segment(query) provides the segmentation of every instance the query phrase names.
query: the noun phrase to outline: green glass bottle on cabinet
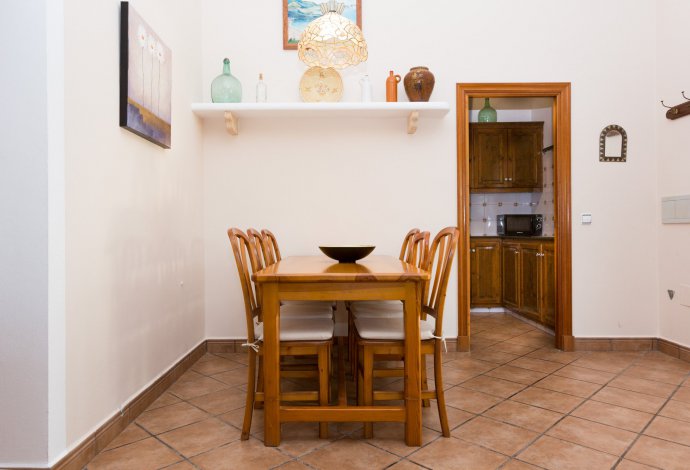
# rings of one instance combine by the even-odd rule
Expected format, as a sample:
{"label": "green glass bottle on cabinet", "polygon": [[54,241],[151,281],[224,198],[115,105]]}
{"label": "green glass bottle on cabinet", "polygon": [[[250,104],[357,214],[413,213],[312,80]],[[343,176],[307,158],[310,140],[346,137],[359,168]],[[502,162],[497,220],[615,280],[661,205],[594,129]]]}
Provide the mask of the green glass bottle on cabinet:
{"label": "green glass bottle on cabinet", "polygon": [[478,122],[497,122],[497,113],[495,109],[491,107],[490,102],[490,98],[485,98],[485,103],[483,108],[479,111],[478,116]]}
{"label": "green glass bottle on cabinet", "polygon": [[211,86],[211,94],[212,102],[217,103],[238,103],[242,101],[242,86],[238,79],[231,74],[230,69],[230,62],[228,58],[225,58],[223,62],[223,73],[213,80]]}

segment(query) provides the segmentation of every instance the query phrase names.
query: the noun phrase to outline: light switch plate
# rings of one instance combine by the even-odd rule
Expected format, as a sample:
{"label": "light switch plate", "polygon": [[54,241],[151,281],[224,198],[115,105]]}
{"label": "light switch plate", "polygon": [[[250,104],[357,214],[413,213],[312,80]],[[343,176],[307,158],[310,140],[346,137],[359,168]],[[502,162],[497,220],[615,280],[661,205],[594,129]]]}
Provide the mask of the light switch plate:
{"label": "light switch plate", "polygon": [[679,286],[678,293],[678,300],[681,305],[688,307],[690,307],[690,285],[686,285],[682,284]]}
{"label": "light switch plate", "polygon": [[590,213],[582,213],[581,216],[581,222],[583,225],[587,225],[592,223],[592,214]]}
{"label": "light switch plate", "polygon": [[676,196],[662,197],[662,223],[669,224],[690,223],[690,195],[683,195],[681,196]]}

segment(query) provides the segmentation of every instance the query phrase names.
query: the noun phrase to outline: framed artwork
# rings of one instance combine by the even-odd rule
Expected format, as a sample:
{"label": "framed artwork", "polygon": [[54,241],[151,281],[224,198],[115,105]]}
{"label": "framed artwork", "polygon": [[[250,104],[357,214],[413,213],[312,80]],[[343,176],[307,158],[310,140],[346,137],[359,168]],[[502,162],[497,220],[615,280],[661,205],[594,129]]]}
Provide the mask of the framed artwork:
{"label": "framed artwork", "polygon": [[[320,4],[326,2],[326,0],[283,0],[283,49],[288,50],[296,50],[301,35],[307,24],[321,16]],[[343,12],[344,16],[357,24],[360,29],[362,28],[361,9],[361,0],[338,0],[338,3],[342,3],[346,6]]]}
{"label": "framed artwork", "polygon": [[120,51],[120,126],[164,148],[171,148],[171,82],[172,76],[171,51],[156,33],[126,1],[121,1]]}

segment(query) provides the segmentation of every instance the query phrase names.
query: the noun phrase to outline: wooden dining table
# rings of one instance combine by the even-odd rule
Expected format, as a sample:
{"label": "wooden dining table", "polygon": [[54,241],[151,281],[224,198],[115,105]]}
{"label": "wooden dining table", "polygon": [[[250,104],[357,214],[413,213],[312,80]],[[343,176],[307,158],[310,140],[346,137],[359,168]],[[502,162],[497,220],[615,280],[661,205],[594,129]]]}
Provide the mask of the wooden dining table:
{"label": "wooden dining table", "polygon": [[[408,446],[420,446],[422,436],[420,331],[419,326],[421,303],[424,283],[429,279],[429,273],[392,256],[370,256],[355,263],[340,263],[324,256],[297,256],[285,258],[270,266],[253,274],[252,278],[259,288],[263,316],[264,388],[264,445],[269,446],[279,446],[281,439],[281,423],[290,422],[405,422],[405,441]],[[336,405],[322,406],[288,406],[280,404],[280,358],[279,354],[280,302],[292,300],[311,300],[315,301],[400,300],[404,302],[404,327],[405,333],[404,360],[404,404],[397,406],[358,406],[340,402]]]}

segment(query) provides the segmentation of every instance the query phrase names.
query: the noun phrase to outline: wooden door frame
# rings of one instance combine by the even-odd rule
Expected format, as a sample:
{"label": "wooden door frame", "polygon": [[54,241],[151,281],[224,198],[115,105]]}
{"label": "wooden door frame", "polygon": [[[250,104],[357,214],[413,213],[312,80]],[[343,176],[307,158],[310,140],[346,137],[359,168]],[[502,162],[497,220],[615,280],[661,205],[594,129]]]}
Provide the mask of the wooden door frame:
{"label": "wooden door frame", "polygon": [[456,88],[457,106],[457,195],[458,225],[461,231],[458,254],[458,328],[457,351],[470,351],[470,268],[469,254],[470,231],[469,135],[469,98],[506,97],[553,97],[554,163],[555,264],[556,296],[555,347],[568,351],[573,350],[572,317],[571,176],[571,126],[570,83],[458,83]]}

